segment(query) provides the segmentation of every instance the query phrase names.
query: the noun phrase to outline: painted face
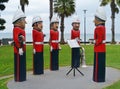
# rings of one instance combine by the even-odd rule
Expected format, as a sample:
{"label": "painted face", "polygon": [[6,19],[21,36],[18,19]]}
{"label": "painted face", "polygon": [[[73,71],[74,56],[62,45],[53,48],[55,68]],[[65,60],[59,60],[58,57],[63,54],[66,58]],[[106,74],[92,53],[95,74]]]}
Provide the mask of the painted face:
{"label": "painted face", "polygon": [[26,18],[22,18],[20,22],[20,24],[21,28],[25,29],[25,24],[27,24],[26,20],[24,19]]}
{"label": "painted face", "polygon": [[74,23],[72,24],[73,28],[73,29],[78,30],[79,30],[80,24],[81,23]]}
{"label": "painted face", "polygon": [[39,32],[40,31],[43,29],[43,22],[37,22]]}
{"label": "painted face", "polygon": [[93,21],[96,27],[98,25],[102,22],[100,21],[96,18],[95,17]]}
{"label": "painted face", "polygon": [[60,23],[56,22],[54,23],[53,24],[53,28],[54,30],[58,30],[59,24]]}

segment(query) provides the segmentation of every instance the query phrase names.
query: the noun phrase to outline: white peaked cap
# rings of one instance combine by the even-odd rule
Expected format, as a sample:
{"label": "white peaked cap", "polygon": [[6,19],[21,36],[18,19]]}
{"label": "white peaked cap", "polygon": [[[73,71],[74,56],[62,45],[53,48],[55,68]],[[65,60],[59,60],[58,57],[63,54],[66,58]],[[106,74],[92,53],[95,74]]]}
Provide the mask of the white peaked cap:
{"label": "white peaked cap", "polygon": [[32,25],[37,22],[42,22],[42,20],[40,16],[34,16],[32,20]]}
{"label": "white peaked cap", "polygon": [[80,21],[78,17],[79,16],[74,16],[73,19],[72,23],[80,23]]}
{"label": "white peaked cap", "polygon": [[13,17],[12,23],[13,23],[19,19],[21,18],[25,18],[26,17],[22,10],[20,9],[18,9],[15,13]]}
{"label": "white peaked cap", "polygon": [[107,19],[105,11],[103,6],[100,6],[96,11],[95,16],[101,19],[102,20],[106,21]]}
{"label": "white peaked cap", "polygon": [[58,17],[53,16],[51,20],[51,23],[58,22],[59,24],[59,20]]}

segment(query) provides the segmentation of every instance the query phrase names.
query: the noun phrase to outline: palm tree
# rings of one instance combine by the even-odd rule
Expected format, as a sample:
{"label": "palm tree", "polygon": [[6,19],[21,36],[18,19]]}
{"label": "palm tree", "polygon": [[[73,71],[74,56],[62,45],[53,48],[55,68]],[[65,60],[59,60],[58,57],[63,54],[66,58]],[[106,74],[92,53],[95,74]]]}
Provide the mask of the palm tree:
{"label": "palm tree", "polygon": [[61,38],[60,43],[65,43],[64,38],[64,18],[67,17],[68,17],[75,13],[75,0],[54,0],[54,12],[58,14],[58,15],[61,19],[60,27],[61,33]]}
{"label": "palm tree", "polygon": [[50,6],[50,18],[49,16],[50,22],[53,15],[53,0],[49,0]]}
{"label": "palm tree", "polygon": [[27,0],[20,0],[20,3],[22,11],[25,12],[25,5],[28,5],[29,3],[29,1]]}
{"label": "palm tree", "polygon": [[120,8],[120,0],[102,0],[101,2],[101,6],[106,6],[104,5],[110,4],[111,10],[111,16],[112,24],[111,24],[112,38],[111,43],[116,43],[115,38],[115,13],[119,14],[117,13],[119,13],[118,5]]}
{"label": "palm tree", "polygon": [[0,18],[0,30],[4,30],[5,28],[4,24],[7,22],[2,18]]}

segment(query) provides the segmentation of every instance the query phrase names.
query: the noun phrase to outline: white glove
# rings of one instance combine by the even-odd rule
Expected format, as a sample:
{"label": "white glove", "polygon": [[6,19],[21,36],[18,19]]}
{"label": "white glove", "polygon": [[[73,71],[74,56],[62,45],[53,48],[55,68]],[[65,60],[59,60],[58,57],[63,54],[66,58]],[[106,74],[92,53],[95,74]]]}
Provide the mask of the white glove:
{"label": "white glove", "polygon": [[50,51],[54,50],[53,49],[52,45],[50,48]]}
{"label": "white glove", "polygon": [[61,50],[61,46],[59,44],[59,50]]}
{"label": "white glove", "polygon": [[23,51],[22,48],[19,48],[19,55],[23,55]]}
{"label": "white glove", "polygon": [[80,42],[80,38],[76,37],[78,38],[75,38],[77,42]]}
{"label": "white glove", "polygon": [[36,52],[36,50],[34,48],[33,51],[34,55]]}
{"label": "white glove", "polygon": [[74,38],[77,40],[78,40],[78,37]]}

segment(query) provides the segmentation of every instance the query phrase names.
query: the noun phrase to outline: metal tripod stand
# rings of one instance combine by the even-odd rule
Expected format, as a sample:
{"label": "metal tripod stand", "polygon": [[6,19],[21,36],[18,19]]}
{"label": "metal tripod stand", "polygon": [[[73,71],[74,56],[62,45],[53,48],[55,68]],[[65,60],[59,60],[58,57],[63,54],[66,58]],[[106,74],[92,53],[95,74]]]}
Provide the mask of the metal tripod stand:
{"label": "metal tripod stand", "polygon": [[74,67],[74,68],[72,68],[68,71],[66,75],[68,75],[73,69],[73,74],[75,77],[75,69],[83,76],[85,75],[79,70],[79,69]]}
{"label": "metal tripod stand", "polygon": [[[73,39],[75,40],[68,40],[68,43],[72,49],[71,53],[72,51],[72,58],[71,65],[71,69],[67,72],[66,76],[67,75],[73,70],[73,74],[75,77],[75,68],[83,77],[84,75],[78,68],[80,64],[79,62],[80,58],[80,46],[77,41],[77,39]],[[74,43],[74,44],[73,45],[73,43]]]}

